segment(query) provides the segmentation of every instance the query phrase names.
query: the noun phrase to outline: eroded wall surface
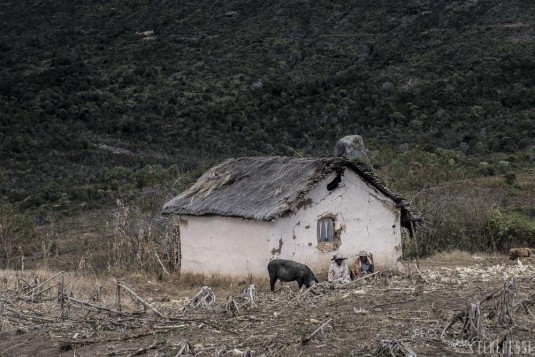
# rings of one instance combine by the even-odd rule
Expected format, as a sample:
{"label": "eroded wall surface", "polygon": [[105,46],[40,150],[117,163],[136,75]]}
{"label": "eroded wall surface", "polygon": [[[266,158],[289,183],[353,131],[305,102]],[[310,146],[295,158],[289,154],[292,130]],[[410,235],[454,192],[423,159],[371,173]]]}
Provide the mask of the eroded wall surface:
{"label": "eroded wall surface", "polygon": [[[269,252],[276,251],[271,258],[283,258],[298,261],[309,265],[315,272],[326,273],[329,265],[334,254],[338,252],[349,258],[348,263],[352,264],[356,259],[360,250],[365,250],[372,253],[377,267],[395,269],[400,267],[398,261],[401,256],[401,239],[400,212],[392,200],[361,180],[359,176],[350,170],[346,170],[338,187],[332,191],[327,191],[327,184],[335,178],[335,173],[329,178],[318,183],[305,198],[306,203],[297,213],[276,221],[270,241]],[[319,218],[332,217],[339,236],[339,242],[332,244],[318,243],[317,234],[317,223]]]}

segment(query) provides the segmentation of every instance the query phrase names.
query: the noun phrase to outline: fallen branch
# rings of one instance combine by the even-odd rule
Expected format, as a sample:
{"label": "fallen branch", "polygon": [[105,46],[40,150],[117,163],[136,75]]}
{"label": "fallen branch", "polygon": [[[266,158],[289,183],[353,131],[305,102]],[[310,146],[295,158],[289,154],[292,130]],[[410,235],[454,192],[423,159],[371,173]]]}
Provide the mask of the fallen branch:
{"label": "fallen branch", "polygon": [[178,346],[179,348],[176,354],[175,353],[175,357],[182,356],[186,356],[195,355],[195,353],[193,347],[190,342],[186,341],[181,341]]}
{"label": "fallen branch", "polygon": [[101,339],[91,340],[87,339],[73,340],[55,340],[62,346],[68,346],[72,347],[72,345],[88,345],[98,343],[105,343],[121,341],[132,340],[151,335],[155,334],[152,330],[147,332],[145,332],[133,335],[126,335],[118,337],[106,339]]}
{"label": "fallen branch", "polygon": [[332,322],[332,318],[330,319],[324,323],[308,336],[304,338],[301,342],[301,345],[305,345],[306,344],[319,332],[327,325]]}
{"label": "fallen branch", "polygon": [[33,288],[32,289],[31,294],[23,295],[25,296],[20,296],[19,299],[28,301],[33,303],[36,298],[43,293],[59,285],[59,283],[57,283],[43,290],[38,290],[39,288],[43,286],[54,278],[63,273],[64,272],[60,272],[53,277]]}
{"label": "fallen branch", "polygon": [[375,302],[373,301],[371,301],[373,306],[374,307],[376,308],[391,305],[403,303],[407,303],[408,302],[417,300],[416,298],[412,298],[410,299],[399,301],[390,302],[382,304],[375,304]]}
{"label": "fallen branch", "polygon": [[150,309],[151,310],[158,316],[164,318],[165,316],[156,309],[149,304],[133,291],[121,282],[119,281],[118,280],[117,284],[128,292],[146,308]]}
{"label": "fallen branch", "polygon": [[25,296],[19,297],[19,299],[25,301],[33,303],[36,302],[41,302],[54,300],[57,298],[52,298],[40,299],[37,301],[35,301],[39,296],[40,295],[46,292],[59,285],[59,283],[57,283],[45,289],[36,292],[36,293],[29,296]]}
{"label": "fallen branch", "polygon": [[366,275],[356,279],[350,282],[338,285],[338,287],[344,287],[366,279],[376,275],[382,272],[380,271],[378,271],[370,274],[366,274]]}
{"label": "fallen branch", "polygon": [[142,348],[138,349],[137,351],[133,353],[128,355],[129,357],[132,356],[136,356],[144,353],[153,349],[154,349],[158,348],[166,343],[166,341],[161,341],[159,342],[155,342],[149,346]]}
{"label": "fallen branch", "polygon": [[186,308],[191,308],[196,309],[194,308],[200,307],[205,308],[211,306],[215,303],[215,295],[210,287],[204,285],[201,290],[183,307],[180,309],[182,310]]}
{"label": "fallen branch", "polygon": [[69,302],[73,302],[80,305],[90,307],[96,310],[97,311],[107,311],[107,312],[115,314],[124,316],[128,316],[129,314],[109,308],[105,307],[101,305],[91,303],[84,301],[78,300],[74,298],[70,297],[67,297],[67,298]]}
{"label": "fallen branch", "polygon": [[177,329],[182,328],[188,326],[184,324],[180,324],[182,325],[158,325],[152,326],[153,329],[160,330],[164,330]]}
{"label": "fallen branch", "polygon": [[418,266],[420,264],[415,264],[415,267],[419,275],[423,280],[423,281],[427,283],[428,282],[423,275]]}
{"label": "fallen branch", "polygon": [[349,282],[340,284],[335,282],[324,281],[313,285],[307,289],[303,290],[298,294],[297,299],[298,301],[309,294],[311,292],[317,295],[323,295],[315,290],[319,288],[323,288],[324,290],[333,289],[338,289],[345,288],[353,284],[371,277],[381,273],[381,271],[377,271],[377,272],[366,275]]}
{"label": "fallen branch", "polygon": [[34,321],[38,321],[47,323],[50,322],[55,322],[59,321],[55,319],[41,317],[37,316],[32,316],[24,314],[16,310],[6,306],[4,303],[3,308],[4,310],[10,312],[20,318],[25,320]]}
{"label": "fallen branch", "polygon": [[411,287],[403,288],[401,287],[397,288],[393,287],[391,288],[387,288],[387,291],[415,291],[416,289],[417,288]]}

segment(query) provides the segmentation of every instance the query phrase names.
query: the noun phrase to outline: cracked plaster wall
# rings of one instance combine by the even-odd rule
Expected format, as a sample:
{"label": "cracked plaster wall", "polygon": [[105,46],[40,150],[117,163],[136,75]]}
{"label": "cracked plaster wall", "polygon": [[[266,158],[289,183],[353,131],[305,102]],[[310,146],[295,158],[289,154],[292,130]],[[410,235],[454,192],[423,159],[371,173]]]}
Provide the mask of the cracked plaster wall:
{"label": "cracked plaster wall", "polygon": [[[350,258],[347,263],[352,264],[361,249],[372,252],[377,268],[398,268],[398,260],[401,256],[400,214],[393,201],[368,185],[350,170],[346,170],[339,187],[332,191],[327,191],[327,184],[335,178],[335,174],[321,181],[305,197],[306,202],[296,213],[272,222],[261,222],[231,217],[207,216],[181,216],[182,271],[210,274],[215,273],[237,276],[253,275],[263,277],[267,276],[267,263],[274,258],[290,259],[309,265],[316,274],[326,273],[332,257],[337,251]],[[317,219],[327,216],[335,218],[335,229],[341,229],[341,244],[336,251],[325,252],[318,249],[317,234]]]}
{"label": "cracked plaster wall", "polygon": [[[304,199],[310,199],[311,203],[303,207],[296,213],[284,219],[280,219],[275,222],[268,252],[274,247],[278,247],[278,241],[282,236],[284,243],[279,255],[273,256],[297,261],[307,264],[317,273],[326,273],[331,259],[336,252],[340,253],[349,258],[348,263],[353,264],[360,250],[366,250],[372,253],[377,267],[382,268],[399,268],[398,261],[401,256],[401,245],[400,212],[393,201],[361,180],[359,176],[350,170],[346,170],[338,188],[332,191],[327,191],[327,184],[335,178],[335,174],[316,185],[307,195]],[[318,249],[317,234],[317,220],[326,216],[335,217],[335,229],[341,229],[341,244],[337,250],[324,252]]]}

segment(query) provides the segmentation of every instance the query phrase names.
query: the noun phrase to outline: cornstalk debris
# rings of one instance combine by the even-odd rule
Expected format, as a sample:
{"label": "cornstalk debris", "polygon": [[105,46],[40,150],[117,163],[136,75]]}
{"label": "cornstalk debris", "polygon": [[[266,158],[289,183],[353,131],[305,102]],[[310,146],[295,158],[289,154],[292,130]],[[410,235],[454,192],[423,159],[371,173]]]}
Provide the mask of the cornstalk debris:
{"label": "cornstalk debris", "polygon": [[[534,304],[531,283],[535,274],[533,267],[525,265],[521,267],[443,268],[403,275],[385,272],[333,289],[329,283],[323,282],[308,289],[296,290],[293,284],[288,284],[274,293],[252,285],[227,298],[219,298],[219,290],[206,286],[181,300],[171,298],[159,299],[122,282],[87,289],[87,300],[65,274],[56,275],[53,279],[37,279],[21,277],[0,292],[0,332],[13,331],[28,333],[45,330],[64,351],[71,349],[81,350],[94,345],[110,345],[123,355],[158,354],[184,356],[229,356],[233,355],[268,356],[306,355],[316,351],[341,351],[349,355],[391,356],[442,355],[428,351],[447,351],[451,354],[465,353],[484,343],[500,346],[514,345],[530,336],[535,327],[535,320],[531,314]],[[381,336],[379,346],[361,345],[356,336],[362,336],[369,341]],[[427,300],[430,295],[438,298],[436,306]],[[95,291],[101,292],[100,301],[94,301]],[[504,271],[513,279],[501,279]],[[425,287],[424,293],[419,292],[419,284]],[[29,298],[33,289],[34,293],[33,304]],[[174,342],[170,336],[180,337]],[[362,327],[356,321],[366,322]],[[166,336],[167,340],[155,337]]]}

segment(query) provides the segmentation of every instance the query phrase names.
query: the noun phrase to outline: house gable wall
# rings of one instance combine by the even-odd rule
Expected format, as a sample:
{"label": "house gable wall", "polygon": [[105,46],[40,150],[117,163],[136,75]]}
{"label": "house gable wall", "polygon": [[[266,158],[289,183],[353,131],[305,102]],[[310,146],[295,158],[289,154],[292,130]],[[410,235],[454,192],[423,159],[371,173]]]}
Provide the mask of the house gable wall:
{"label": "house gable wall", "polygon": [[[267,251],[272,252],[274,247],[278,247],[278,243],[281,239],[284,243],[279,251],[270,258],[290,259],[307,264],[317,272],[326,274],[331,259],[336,252],[340,253],[349,258],[347,263],[352,264],[356,259],[360,250],[366,250],[372,253],[377,266],[384,268],[398,268],[398,261],[401,256],[401,243],[400,210],[391,199],[367,184],[356,174],[350,170],[346,170],[338,187],[332,191],[327,191],[327,184],[335,178],[335,174],[317,184],[304,199],[305,205],[296,213],[276,221]],[[340,244],[335,251],[331,245],[318,243],[317,236],[317,221],[323,217],[333,217],[340,239]]]}

